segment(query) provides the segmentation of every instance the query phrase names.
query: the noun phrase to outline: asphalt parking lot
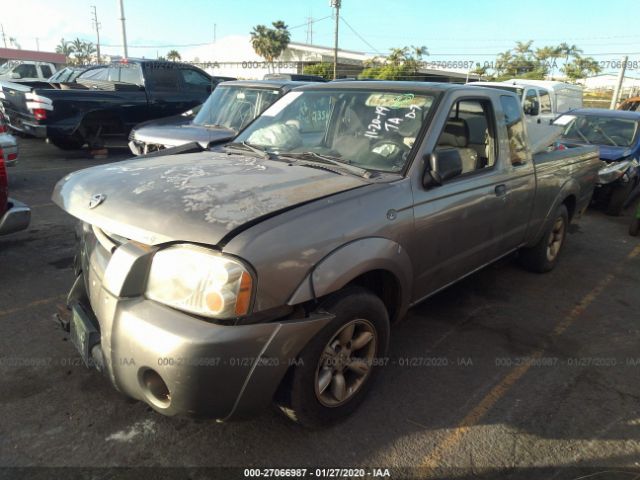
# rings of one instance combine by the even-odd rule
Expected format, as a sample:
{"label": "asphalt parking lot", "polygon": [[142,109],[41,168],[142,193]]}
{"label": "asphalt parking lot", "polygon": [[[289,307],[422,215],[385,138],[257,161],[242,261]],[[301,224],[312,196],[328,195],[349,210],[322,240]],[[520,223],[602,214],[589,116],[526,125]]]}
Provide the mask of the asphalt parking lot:
{"label": "asphalt parking lot", "polygon": [[[592,210],[571,231],[558,268],[545,276],[526,273],[510,257],[476,274],[414,308],[392,331],[390,365],[385,369],[366,403],[344,423],[313,432],[297,427],[274,410],[250,420],[226,424],[162,417],[144,404],[123,398],[98,372],[86,370],[65,333],[51,320],[73,281],[74,221],[49,200],[54,184],[67,173],[84,167],[128,158],[127,151],[113,152],[108,159],[93,160],[80,153],[66,153],[35,139],[20,139],[21,159],[18,166],[9,170],[11,195],[32,206],[32,223],[28,231],[0,238],[0,468],[0,479],[37,473],[5,467],[135,467],[388,467],[393,479],[403,475],[464,478],[506,478],[510,475],[530,474],[532,478],[633,478],[629,472],[640,472],[640,240],[627,235],[630,211],[617,219]],[[113,471],[104,469],[97,478],[109,478]]]}

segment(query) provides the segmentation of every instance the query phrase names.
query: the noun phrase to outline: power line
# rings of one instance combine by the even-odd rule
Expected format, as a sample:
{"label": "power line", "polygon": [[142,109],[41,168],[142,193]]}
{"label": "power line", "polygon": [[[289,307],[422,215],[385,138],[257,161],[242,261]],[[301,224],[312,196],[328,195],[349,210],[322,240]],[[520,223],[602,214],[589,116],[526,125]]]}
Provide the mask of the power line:
{"label": "power line", "polygon": [[346,20],[344,17],[345,16],[341,17],[341,19],[350,30],[363,42],[370,48],[376,52],[377,54],[382,55],[378,50],[359,34]]}
{"label": "power line", "polygon": [[316,19],[315,19],[310,22],[308,21],[302,24],[297,25],[289,27],[288,26],[288,30],[297,29],[297,28],[308,27],[310,23],[311,24],[315,23],[331,18],[331,15]]}

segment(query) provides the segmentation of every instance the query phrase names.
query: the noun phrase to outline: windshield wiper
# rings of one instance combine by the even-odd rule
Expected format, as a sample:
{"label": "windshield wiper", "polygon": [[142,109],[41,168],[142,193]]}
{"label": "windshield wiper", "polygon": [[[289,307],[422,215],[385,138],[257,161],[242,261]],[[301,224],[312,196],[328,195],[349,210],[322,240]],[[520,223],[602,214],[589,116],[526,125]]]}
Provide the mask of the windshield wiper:
{"label": "windshield wiper", "polygon": [[224,144],[224,148],[233,150],[246,152],[249,151],[257,155],[261,158],[268,159],[272,159],[272,154],[265,150],[259,148],[253,145],[249,144],[245,141],[242,142],[232,142],[225,145]]}
{"label": "windshield wiper", "polygon": [[[353,165],[337,157],[329,155],[320,154],[310,151],[295,153],[282,153],[281,156],[309,162],[310,161],[315,163],[328,164],[336,166],[340,169],[364,178],[370,178],[376,175],[378,172],[373,172],[365,168]],[[314,160],[309,160],[310,157]]]}

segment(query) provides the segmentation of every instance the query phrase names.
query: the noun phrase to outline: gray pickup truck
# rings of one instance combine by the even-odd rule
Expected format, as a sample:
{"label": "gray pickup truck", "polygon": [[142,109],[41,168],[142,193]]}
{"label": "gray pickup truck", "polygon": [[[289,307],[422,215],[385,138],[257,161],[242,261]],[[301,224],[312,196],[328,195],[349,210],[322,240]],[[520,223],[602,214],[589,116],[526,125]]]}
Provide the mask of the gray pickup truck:
{"label": "gray pickup truck", "polygon": [[413,305],[517,249],[520,261],[529,269],[542,273],[555,267],[569,225],[588,205],[601,163],[596,148],[580,147],[531,156],[520,102],[513,93],[477,87],[429,83],[355,81],[308,85],[294,90],[272,105],[230,144],[202,152],[144,158],[86,169],[66,176],[55,188],[52,200],[80,221],[76,279],[69,295],[71,338],[87,364],[105,373],[118,391],[143,401],[164,415],[207,416],[222,420],[248,415],[274,401],[286,414],[303,424],[321,425],[349,415],[363,399],[380,369],[386,365],[391,326]]}

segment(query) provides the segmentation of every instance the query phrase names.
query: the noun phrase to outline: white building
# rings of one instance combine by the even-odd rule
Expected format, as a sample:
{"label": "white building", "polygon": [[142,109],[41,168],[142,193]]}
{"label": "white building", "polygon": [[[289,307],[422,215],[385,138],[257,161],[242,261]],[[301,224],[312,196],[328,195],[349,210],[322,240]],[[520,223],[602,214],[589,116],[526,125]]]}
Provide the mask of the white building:
{"label": "white building", "polygon": [[[583,79],[579,79],[577,83],[584,85],[586,90],[614,90],[618,81],[618,74],[610,74],[605,74],[597,75]],[[624,81],[622,86],[623,90],[640,89],[640,78],[636,78],[625,75]]]}
{"label": "white building", "polygon": [[[267,65],[264,59],[255,53],[251,44],[251,36],[234,35],[224,37],[213,43],[203,46],[186,49],[181,52],[183,61],[199,63],[209,73],[213,75],[233,77],[243,79],[261,79],[268,73],[302,73],[303,65],[323,62],[333,63],[334,50],[330,47],[291,42],[273,68]],[[370,60],[374,57],[361,52],[338,49],[338,77],[356,77],[363,70],[365,61]],[[422,68],[420,72],[426,80],[462,83],[471,79],[478,79],[477,75],[470,75],[462,69],[442,69],[431,65],[426,68]]]}

